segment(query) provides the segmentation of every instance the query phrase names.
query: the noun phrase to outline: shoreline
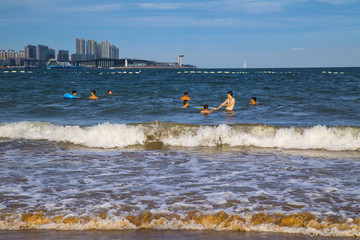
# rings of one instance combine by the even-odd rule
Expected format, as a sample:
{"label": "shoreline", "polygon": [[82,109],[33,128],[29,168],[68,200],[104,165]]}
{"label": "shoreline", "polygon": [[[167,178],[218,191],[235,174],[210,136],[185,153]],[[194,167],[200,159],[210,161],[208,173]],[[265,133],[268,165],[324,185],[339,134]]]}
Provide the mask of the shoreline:
{"label": "shoreline", "polygon": [[66,239],[85,239],[89,240],[102,239],[106,239],[110,240],[115,239],[138,240],[151,240],[166,239],[181,240],[185,239],[198,240],[208,239],[206,240],[216,240],[220,239],[225,240],[262,240],[271,239],[286,240],[290,239],[295,240],[305,240],[310,238],[313,240],[325,240],[334,239],[338,240],[355,239],[352,237],[326,237],[283,233],[261,232],[245,232],[223,231],[219,231],[209,230],[205,231],[201,230],[152,230],[143,229],[139,230],[97,230],[75,231],[39,230],[19,230],[15,231],[7,230],[0,230],[0,239],[11,239],[24,240],[31,239],[44,240],[51,239],[55,240]]}

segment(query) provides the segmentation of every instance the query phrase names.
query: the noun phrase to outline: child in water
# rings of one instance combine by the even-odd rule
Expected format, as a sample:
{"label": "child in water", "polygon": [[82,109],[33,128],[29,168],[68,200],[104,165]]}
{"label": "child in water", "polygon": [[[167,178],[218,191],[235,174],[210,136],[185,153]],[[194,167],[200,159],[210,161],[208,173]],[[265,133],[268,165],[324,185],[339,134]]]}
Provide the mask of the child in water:
{"label": "child in water", "polygon": [[213,110],[209,110],[209,106],[208,105],[204,105],[204,109],[199,113],[206,114],[208,114],[213,112]]}
{"label": "child in water", "polygon": [[72,95],[76,96],[77,98],[81,98],[78,96],[77,97],[77,93],[74,89],[72,92]]}
{"label": "child in water", "polygon": [[180,108],[187,108],[189,104],[189,101],[188,100],[184,100],[183,103],[184,105]]}
{"label": "child in water", "polygon": [[250,103],[248,104],[253,105],[259,105],[258,101],[257,103],[256,101],[256,97],[251,97]]}
{"label": "child in water", "polygon": [[96,96],[95,97],[96,91],[94,90],[91,91],[91,97],[90,95],[89,99],[95,100],[99,98]]}

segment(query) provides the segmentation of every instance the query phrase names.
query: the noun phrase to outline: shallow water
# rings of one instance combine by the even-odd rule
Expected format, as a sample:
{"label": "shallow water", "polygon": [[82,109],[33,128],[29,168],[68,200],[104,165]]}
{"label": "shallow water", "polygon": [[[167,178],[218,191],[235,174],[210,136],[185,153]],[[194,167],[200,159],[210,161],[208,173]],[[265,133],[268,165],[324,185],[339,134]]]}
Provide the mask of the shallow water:
{"label": "shallow water", "polygon": [[[0,237],[3,239],[13,239],[22,240],[35,239],[39,240],[48,239],[58,240],[63,239],[86,240],[90,240],[94,239],[99,240],[103,239],[110,240],[114,239],[131,240],[150,240],[167,239],[180,240],[184,239],[191,240],[202,240],[200,239],[215,240],[219,239],[226,240],[240,240],[244,239],[249,240],[261,240],[270,239],[287,240],[285,239],[297,240],[310,239],[302,235],[287,234],[265,233],[243,232],[233,232],[201,231],[178,231],[174,230],[168,231],[160,230],[139,230],[133,231],[129,230],[123,231],[101,231],[97,230],[89,231],[53,231],[45,230],[47,231],[32,230],[30,231],[0,231]],[[332,239],[332,238],[318,237],[313,237],[310,238],[314,240]],[[353,239],[351,238],[334,238],[338,240]]]}
{"label": "shallow water", "polygon": [[[210,232],[192,232],[187,230],[216,230],[215,235],[224,234],[224,238],[232,239],[232,234],[249,239],[263,237],[258,232],[291,233],[293,237],[307,236],[342,237],[360,236],[360,116],[359,104],[360,68],[338,69],[308,69],[206,70],[187,71],[183,70],[134,70],[132,74],[111,70],[81,70],[74,71],[26,70],[22,72],[0,72],[1,89],[5,96],[0,103],[0,228],[3,234],[11,234],[10,230],[29,229],[18,233],[20,238],[36,229],[47,229],[42,234],[53,234],[52,230],[84,230],[79,235],[80,239],[88,234],[88,230],[137,230],[128,232],[116,232],[132,239],[132,233],[141,240],[141,229],[167,229],[183,231],[152,231],[150,235],[169,234],[175,238],[189,234],[197,240]],[[237,103],[233,113],[221,111],[205,116],[192,107],[182,110],[179,99],[184,91],[189,91],[192,106],[207,103],[211,106],[216,106],[225,100],[227,90],[233,90]],[[75,88],[82,99],[64,100],[62,94],[70,92]],[[86,100],[86,93],[95,88],[98,92],[99,101]],[[248,106],[248,100],[253,95],[257,96],[262,105]],[[106,90],[111,89],[120,95],[106,96]],[[266,233],[263,239],[271,238],[275,235]]]}

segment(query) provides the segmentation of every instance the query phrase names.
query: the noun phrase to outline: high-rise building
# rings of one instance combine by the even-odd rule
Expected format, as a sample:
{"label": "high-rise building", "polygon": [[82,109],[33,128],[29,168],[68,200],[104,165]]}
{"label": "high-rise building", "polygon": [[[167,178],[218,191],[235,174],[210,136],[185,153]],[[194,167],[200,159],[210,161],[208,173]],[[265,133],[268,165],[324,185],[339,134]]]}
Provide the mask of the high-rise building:
{"label": "high-rise building", "polygon": [[97,42],[94,40],[88,40],[86,43],[86,54],[87,60],[93,60],[97,58]]}
{"label": "high-rise building", "polygon": [[36,50],[36,46],[31,45],[27,45],[25,48],[25,57],[29,59],[34,59],[38,58],[36,56],[37,52]]}
{"label": "high-rise building", "polygon": [[119,48],[118,48],[114,45],[110,45],[110,58],[113,59],[118,59],[119,57]]}
{"label": "high-rise building", "polygon": [[101,45],[99,42],[97,45],[97,55],[96,53],[97,57],[97,58],[101,58]]}
{"label": "high-rise building", "polygon": [[15,54],[14,50],[8,50],[7,54],[7,58],[15,58]]}
{"label": "high-rise building", "polygon": [[77,54],[81,54],[82,56],[82,60],[85,60],[85,40],[81,38],[77,38],[76,41],[76,52]]}
{"label": "high-rise building", "polygon": [[102,41],[101,46],[101,58],[110,58],[110,42],[108,41]]}
{"label": "high-rise building", "polygon": [[57,60],[60,61],[69,61],[69,51],[65,50],[60,50],[58,51]]}
{"label": "high-rise building", "polygon": [[5,60],[6,58],[6,51],[4,50],[0,50],[0,60]]}
{"label": "high-rise building", "polygon": [[48,59],[55,59],[55,50],[51,48],[48,50]]}
{"label": "high-rise building", "polygon": [[18,58],[25,58],[25,51],[21,50],[20,50],[18,54]]}
{"label": "high-rise building", "polygon": [[47,61],[49,58],[49,48],[46,46],[42,45],[38,45],[36,48],[37,52],[37,55],[36,53],[37,60],[43,60]]}

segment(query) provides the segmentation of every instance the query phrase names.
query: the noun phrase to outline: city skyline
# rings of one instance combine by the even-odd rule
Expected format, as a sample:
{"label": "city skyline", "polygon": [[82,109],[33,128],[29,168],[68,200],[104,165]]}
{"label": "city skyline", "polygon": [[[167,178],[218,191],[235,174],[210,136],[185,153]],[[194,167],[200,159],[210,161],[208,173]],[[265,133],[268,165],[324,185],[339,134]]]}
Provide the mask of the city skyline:
{"label": "city skyline", "polygon": [[186,55],[185,62],[195,64],[201,67],[241,67],[246,60],[248,67],[343,67],[360,66],[360,16],[358,12],[360,0],[275,0],[271,1],[267,0],[183,1],[141,1],[121,2],[110,0],[105,3],[99,3],[93,0],[72,2],[63,0],[52,2],[41,0],[21,1],[23,0],[9,1],[0,0],[2,8],[0,18],[0,29],[4,34],[0,41],[0,49],[19,49],[28,42],[41,42],[45,38],[48,45],[56,49],[67,49],[71,52],[75,52],[74,39],[80,37],[84,39],[97,39],[99,35],[104,39],[108,39],[121,48],[121,56],[142,59],[153,59],[157,61],[169,61],[180,52]]}
{"label": "city skyline", "polygon": [[[0,60],[7,58],[24,58],[41,60],[45,60],[47,54],[49,59],[53,59],[67,61],[72,60],[69,55],[70,51],[69,50],[61,49],[58,50],[58,55],[56,55],[56,50],[47,46],[43,44],[31,45],[33,44],[27,44],[22,49],[17,51],[13,49],[1,49],[0,45]],[[83,59],[77,59],[78,61],[85,60],[91,60],[100,58],[119,59],[119,48],[112,44],[108,41],[102,41],[101,43],[97,44],[96,40],[87,40],[85,46],[85,40],[81,38],[76,38],[75,48],[76,50],[72,55],[77,54],[81,54]],[[69,56],[69,58],[65,60],[64,55],[65,50]],[[59,57],[60,54],[63,57]],[[102,55],[102,51],[104,52]]]}

